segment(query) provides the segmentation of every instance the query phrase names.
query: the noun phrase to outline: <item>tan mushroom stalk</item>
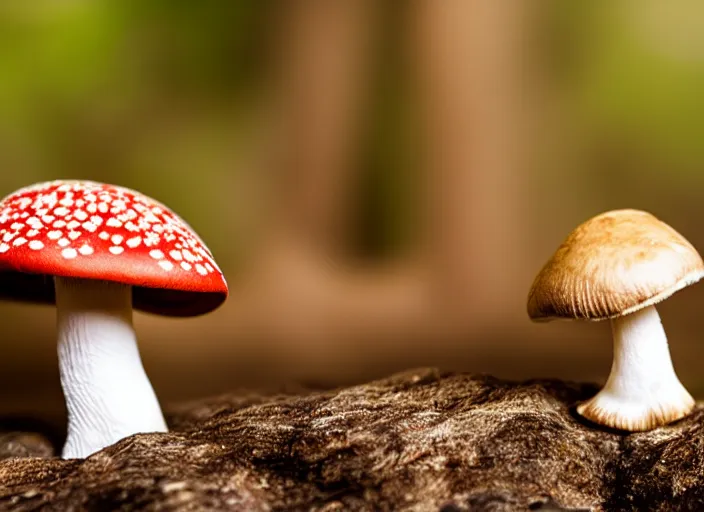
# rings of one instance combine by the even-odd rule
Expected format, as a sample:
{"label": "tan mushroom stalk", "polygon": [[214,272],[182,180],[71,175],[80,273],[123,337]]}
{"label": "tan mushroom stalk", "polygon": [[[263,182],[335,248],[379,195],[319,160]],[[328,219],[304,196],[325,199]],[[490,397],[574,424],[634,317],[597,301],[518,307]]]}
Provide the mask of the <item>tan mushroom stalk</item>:
{"label": "tan mushroom stalk", "polygon": [[611,320],[613,340],[613,361],[609,379],[596,396],[578,406],[577,412],[590,421],[612,428],[630,431],[648,430],[684,417],[694,408],[694,400],[680,382],[672,365],[667,338],[654,305],[704,277],[704,262],[694,247],[680,234],[668,225],[646,212],[635,210],[617,210],[601,214],[578,226],[566,239],[536,277],[529,294],[527,307],[530,318],[537,321],[559,319]]}

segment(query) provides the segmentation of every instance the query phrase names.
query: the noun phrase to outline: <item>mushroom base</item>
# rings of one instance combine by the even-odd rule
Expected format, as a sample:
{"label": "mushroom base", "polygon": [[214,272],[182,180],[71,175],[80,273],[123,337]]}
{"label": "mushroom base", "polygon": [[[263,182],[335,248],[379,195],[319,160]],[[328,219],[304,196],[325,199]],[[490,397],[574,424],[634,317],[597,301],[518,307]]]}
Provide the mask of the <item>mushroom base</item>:
{"label": "mushroom base", "polygon": [[577,412],[592,422],[616,429],[630,431],[645,431],[678,420],[691,412],[695,404],[694,400],[677,378],[671,360],[666,336],[655,307],[650,306],[632,314],[611,320],[614,343],[614,357],[611,373],[603,389],[595,396],[577,407]]}
{"label": "mushroom base", "polygon": [[57,310],[58,350],[61,380],[68,412],[68,432],[62,458],[85,457],[132,434],[146,432],[166,432],[167,428],[156,396],[143,368],[132,323],[132,294],[129,286],[109,282],[56,277],[55,281]]}
{"label": "mushroom base", "polygon": [[577,408],[577,412],[591,422],[615,429],[633,432],[650,430],[678,420],[688,415],[694,407],[695,402],[686,390],[680,396],[676,404],[670,400],[657,402],[654,406],[653,401],[640,403],[625,402],[618,397],[610,396],[606,393],[601,392],[592,399],[581,404]]}

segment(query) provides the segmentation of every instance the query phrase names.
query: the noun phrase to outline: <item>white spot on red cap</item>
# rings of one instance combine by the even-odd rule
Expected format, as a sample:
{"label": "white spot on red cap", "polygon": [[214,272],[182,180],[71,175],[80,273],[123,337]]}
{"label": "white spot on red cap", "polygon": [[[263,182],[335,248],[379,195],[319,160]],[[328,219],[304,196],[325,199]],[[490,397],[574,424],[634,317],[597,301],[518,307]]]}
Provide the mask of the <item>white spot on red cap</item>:
{"label": "white spot on red cap", "polygon": [[138,247],[141,243],[142,241],[141,237],[137,236],[138,237],[134,237],[130,238],[126,241],[126,245],[130,248],[134,248]]}
{"label": "white spot on red cap", "polygon": [[152,232],[149,232],[145,235],[144,240],[144,244],[149,247],[153,246],[159,243],[160,238],[157,234]]}

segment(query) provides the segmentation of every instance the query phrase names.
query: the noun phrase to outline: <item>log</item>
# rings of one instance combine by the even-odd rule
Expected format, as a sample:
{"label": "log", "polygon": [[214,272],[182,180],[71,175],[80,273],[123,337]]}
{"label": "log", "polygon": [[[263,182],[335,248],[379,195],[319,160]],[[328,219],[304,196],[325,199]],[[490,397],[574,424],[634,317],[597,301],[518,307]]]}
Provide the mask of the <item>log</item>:
{"label": "log", "polygon": [[584,422],[574,414],[574,405],[597,392],[597,386],[553,380],[505,381],[490,376],[447,373],[422,368],[358,386],[329,391],[309,391],[272,395],[234,393],[177,406],[169,412],[170,433],[133,435],[83,460],[60,460],[38,440],[39,433],[26,432],[0,435],[0,510],[187,510],[386,511],[655,510],[704,510],[704,413],[700,408],[680,422],[645,433],[629,434],[605,430]]}

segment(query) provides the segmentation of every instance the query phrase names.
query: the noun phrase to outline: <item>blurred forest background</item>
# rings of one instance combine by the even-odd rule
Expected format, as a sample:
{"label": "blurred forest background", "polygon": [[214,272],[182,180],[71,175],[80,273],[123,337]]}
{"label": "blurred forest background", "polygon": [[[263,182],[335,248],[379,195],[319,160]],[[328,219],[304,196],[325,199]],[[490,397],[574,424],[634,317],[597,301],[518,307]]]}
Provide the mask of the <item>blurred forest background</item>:
{"label": "blurred forest background", "polygon": [[[508,378],[552,377],[603,382],[610,369],[611,343],[608,323],[560,322],[536,325],[527,320],[524,302],[533,277],[571,229],[593,215],[610,208],[633,207],[652,211],[704,250],[704,5],[694,0],[635,0],[567,2],[308,0],[242,2],[141,0],[0,2],[0,197],[30,183],[57,178],[93,179],[134,188],[169,205],[197,230],[213,251],[231,286],[231,299],[212,315],[182,320],[136,314],[142,357],[156,391],[166,404],[241,387],[276,387],[291,383],[328,387],[362,381],[410,367],[436,365],[444,369],[489,373]],[[0,413],[62,417],[53,308],[1,303]],[[696,397],[704,399],[704,379],[701,372],[704,286],[697,285],[670,298],[660,308],[678,374]]]}

